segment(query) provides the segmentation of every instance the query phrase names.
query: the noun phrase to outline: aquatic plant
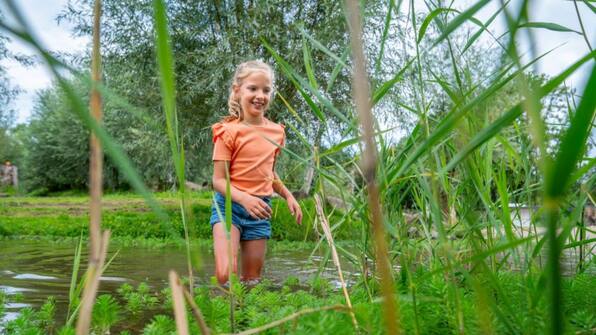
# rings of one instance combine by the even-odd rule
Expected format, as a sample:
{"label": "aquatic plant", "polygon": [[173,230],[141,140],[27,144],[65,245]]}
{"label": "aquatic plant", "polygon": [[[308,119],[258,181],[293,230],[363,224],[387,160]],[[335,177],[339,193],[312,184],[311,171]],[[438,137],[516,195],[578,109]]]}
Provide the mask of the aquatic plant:
{"label": "aquatic plant", "polygon": [[98,334],[109,334],[112,326],[122,320],[122,314],[120,306],[116,300],[110,294],[104,294],[97,297],[93,311],[91,328]]}
{"label": "aquatic plant", "polygon": [[177,334],[176,331],[176,326],[174,320],[167,316],[163,315],[156,315],[152,321],[143,329],[143,335],[173,335]]}
{"label": "aquatic plant", "polygon": [[145,282],[140,282],[136,289],[128,283],[123,284],[116,290],[125,301],[125,309],[129,312],[134,315],[138,315],[141,311],[154,308],[158,303],[159,299],[156,295],[151,293],[149,287]]}

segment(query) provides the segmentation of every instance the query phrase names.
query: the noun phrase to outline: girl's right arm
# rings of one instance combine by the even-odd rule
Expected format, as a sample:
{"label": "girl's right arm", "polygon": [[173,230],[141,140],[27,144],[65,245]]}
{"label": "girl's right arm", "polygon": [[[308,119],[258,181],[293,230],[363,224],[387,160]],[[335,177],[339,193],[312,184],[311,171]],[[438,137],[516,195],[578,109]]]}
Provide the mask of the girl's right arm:
{"label": "girl's right arm", "polygon": [[[232,185],[230,185],[231,195],[232,200],[238,203],[244,207],[250,215],[254,217],[254,218],[267,219],[271,217],[271,208],[262,199],[253,196],[236,188]],[[226,165],[229,166],[229,161],[216,160],[214,163],[214,169],[212,181],[214,190],[224,195],[226,194]]]}

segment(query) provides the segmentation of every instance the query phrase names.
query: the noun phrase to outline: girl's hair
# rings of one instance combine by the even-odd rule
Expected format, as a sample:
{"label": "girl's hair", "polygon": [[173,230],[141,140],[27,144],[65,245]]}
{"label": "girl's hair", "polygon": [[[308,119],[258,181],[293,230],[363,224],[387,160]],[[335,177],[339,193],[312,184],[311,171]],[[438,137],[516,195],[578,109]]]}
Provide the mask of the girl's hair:
{"label": "girl's hair", "polygon": [[223,122],[229,122],[237,119],[242,120],[243,118],[242,110],[238,99],[234,93],[234,85],[240,86],[245,78],[255,72],[259,71],[269,73],[273,87],[275,78],[273,70],[268,64],[258,60],[252,60],[239,64],[235,71],[230,91],[228,102],[228,107],[229,115],[223,118]]}

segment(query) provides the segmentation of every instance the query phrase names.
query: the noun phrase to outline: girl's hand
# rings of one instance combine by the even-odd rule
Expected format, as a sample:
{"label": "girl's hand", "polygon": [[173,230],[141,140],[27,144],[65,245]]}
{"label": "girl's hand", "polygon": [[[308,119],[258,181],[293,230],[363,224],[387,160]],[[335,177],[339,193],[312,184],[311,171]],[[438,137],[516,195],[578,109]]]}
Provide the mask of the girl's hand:
{"label": "girl's hand", "polygon": [[287,204],[290,211],[290,212],[295,219],[297,224],[300,225],[302,220],[303,215],[300,206],[296,200],[293,196],[291,196],[286,199],[287,200]]}
{"label": "girl's hand", "polygon": [[258,219],[270,219],[272,211],[269,205],[264,201],[261,198],[250,195],[247,194],[243,200],[241,204],[245,209],[253,218]]}

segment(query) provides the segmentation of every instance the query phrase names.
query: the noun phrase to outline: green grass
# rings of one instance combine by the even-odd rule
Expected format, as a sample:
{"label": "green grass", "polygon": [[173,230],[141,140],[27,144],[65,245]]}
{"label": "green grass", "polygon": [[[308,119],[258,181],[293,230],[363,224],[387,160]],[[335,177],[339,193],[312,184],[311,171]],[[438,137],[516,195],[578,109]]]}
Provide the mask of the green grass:
{"label": "green grass", "polygon": [[[87,212],[89,200],[88,196],[54,196],[42,197],[0,198],[0,236],[51,236],[56,238],[86,236],[89,219]],[[163,222],[158,215],[145,205],[143,198],[132,194],[113,194],[104,197],[102,225],[105,229],[110,229],[112,234],[116,238],[167,239],[180,239],[184,237],[181,217],[176,198],[169,193],[160,193],[155,195],[155,199],[159,202],[170,219],[170,222]],[[314,215],[314,204],[312,199],[301,200],[305,216],[302,226],[295,223],[283,200],[275,198],[272,203],[273,210],[272,225],[273,229],[272,236],[273,240],[300,241],[314,241],[318,239],[317,231],[312,228]],[[211,213],[211,192],[192,195],[190,203],[190,226],[194,234],[191,238],[211,239],[211,228],[209,224]],[[352,222],[341,226],[336,230],[337,238],[347,240],[354,239],[358,222]],[[338,219],[340,214],[334,214]]]}

